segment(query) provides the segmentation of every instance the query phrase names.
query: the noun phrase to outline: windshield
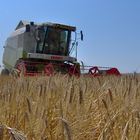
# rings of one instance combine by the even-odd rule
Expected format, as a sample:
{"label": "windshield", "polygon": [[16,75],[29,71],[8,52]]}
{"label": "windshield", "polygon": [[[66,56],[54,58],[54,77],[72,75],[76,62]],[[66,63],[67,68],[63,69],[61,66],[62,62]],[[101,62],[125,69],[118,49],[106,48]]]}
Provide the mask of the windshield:
{"label": "windshield", "polygon": [[66,55],[68,54],[68,50],[69,40],[70,32],[66,30],[56,28],[48,27],[46,31],[46,32],[42,30],[38,31],[38,35],[39,39],[37,46],[37,53],[49,54],[60,55]]}

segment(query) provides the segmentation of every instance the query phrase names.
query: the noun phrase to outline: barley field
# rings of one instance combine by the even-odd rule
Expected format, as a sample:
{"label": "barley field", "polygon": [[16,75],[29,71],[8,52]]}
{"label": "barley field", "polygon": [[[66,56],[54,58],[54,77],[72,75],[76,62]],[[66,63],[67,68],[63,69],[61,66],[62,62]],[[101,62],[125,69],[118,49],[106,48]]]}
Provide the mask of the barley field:
{"label": "barley field", "polygon": [[70,140],[140,140],[140,75],[136,74],[134,75],[127,75],[116,77],[111,76],[107,77],[99,77],[95,78],[85,77],[84,76],[79,78],[71,77],[64,75],[58,75],[51,77],[24,77],[18,78],[2,76],[0,78],[0,140]]}

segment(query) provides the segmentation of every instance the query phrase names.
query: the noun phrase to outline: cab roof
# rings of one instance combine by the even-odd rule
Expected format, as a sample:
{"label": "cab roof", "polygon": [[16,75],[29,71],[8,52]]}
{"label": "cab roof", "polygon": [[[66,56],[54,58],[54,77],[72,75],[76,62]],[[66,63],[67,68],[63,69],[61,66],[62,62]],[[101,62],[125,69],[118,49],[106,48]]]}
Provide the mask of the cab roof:
{"label": "cab roof", "polygon": [[28,21],[22,20],[18,23],[18,24],[15,30],[19,29],[26,26],[27,25],[34,24],[36,26],[48,26],[52,27],[59,28],[72,31],[76,31],[76,27],[62,24],[56,23],[47,22],[43,23],[36,23]]}

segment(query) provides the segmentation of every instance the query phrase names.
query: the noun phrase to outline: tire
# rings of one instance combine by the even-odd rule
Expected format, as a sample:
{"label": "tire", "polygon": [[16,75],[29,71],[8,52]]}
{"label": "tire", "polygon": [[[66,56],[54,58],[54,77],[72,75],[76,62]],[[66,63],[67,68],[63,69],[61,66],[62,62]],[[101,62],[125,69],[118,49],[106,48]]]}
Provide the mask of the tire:
{"label": "tire", "polygon": [[2,68],[1,75],[5,75],[3,76],[9,75],[9,71],[7,69],[3,69]]}

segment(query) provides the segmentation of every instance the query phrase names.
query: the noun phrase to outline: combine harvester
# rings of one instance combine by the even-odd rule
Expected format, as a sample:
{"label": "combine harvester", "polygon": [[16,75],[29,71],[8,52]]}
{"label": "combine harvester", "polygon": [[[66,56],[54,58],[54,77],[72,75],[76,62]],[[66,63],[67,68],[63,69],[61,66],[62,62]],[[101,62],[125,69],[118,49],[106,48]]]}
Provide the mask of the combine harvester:
{"label": "combine harvester", "polygon": [[[16,28],[7,39],[4,48],[3,60],[4,68],[1,73],[3,75],[7,75],[10,73],[27,76],[33,76],[44,75],[49,76],[56,73],[69,74],[70,76],[74,75],[76,76],[80,76],[81,72],[81,67],[77,60],[77,48],[78,44],[77,39],[78,39],[76,31],[76,27],[65,25],[53,23],[45,23],[37,24],[33,22],[30,22],[20,21],[17,27]],[[88,75],[96,76],[103,75],[120,75],[120,72],[115,68],[109,68],[109,70],[100,70],[100,67],[90,67],[84,66],[84,71],[86,71]],[[83,34],[81,30],[80,35],[81,40],[83,40]],[[72,33],[76,34],[74,40],[72,40]],[[76,52],[74,57],[70,56],[75,49],[75,53]],[[83,66],[82,69],[83,71]]]}

